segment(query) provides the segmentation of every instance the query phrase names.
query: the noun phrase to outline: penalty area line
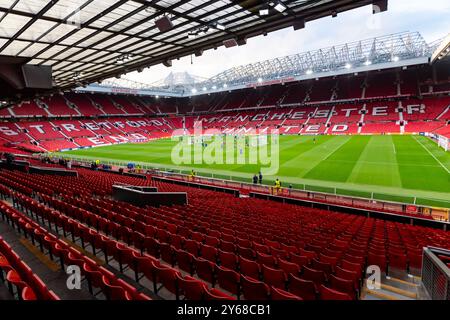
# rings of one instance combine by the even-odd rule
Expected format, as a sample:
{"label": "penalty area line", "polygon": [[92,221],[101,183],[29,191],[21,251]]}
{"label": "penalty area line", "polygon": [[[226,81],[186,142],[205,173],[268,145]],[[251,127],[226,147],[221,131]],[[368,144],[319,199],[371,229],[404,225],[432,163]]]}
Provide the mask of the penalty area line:
{"label": "penalty area line", "polygon": [[446,171],[446,172],[450,174],[450,170],[445,166],[443,164],[439,159],[437,159],[435,155],[431,153],[429,149],[423,145],[415,136],[414,138],[428,153],[443,167]]}

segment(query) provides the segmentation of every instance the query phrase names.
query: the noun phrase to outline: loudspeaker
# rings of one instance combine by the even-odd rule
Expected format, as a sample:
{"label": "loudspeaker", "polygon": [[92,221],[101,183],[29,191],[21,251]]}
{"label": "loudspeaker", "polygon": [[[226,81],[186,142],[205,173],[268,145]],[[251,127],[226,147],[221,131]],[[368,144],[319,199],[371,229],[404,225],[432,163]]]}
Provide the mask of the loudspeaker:
{"label": "loudspeaker", "polygon": [[298,20],[297,18],[293,24],[293,29],[296,30],[297,30],[305,28],[305,22],[303,18],[298,18]]}
{"label": "loudspeaker", "polygon": [[173,28],[173,24],[171,20],[167,16],[163,16],[163,17],[155,21],[155,24],[160,31],[163,32],[169,31],[169,30]]}
{"label": "loudspeaker", "polygon": [[240,46],[244,45],[246,44],[246,40],[245,38],[241,38],[237,40],[237,44]]}
{"label": "loudspeaker", "polygon": [[24,65],[21,67],[26,89],[27,88],[38,89],[52,89],[53,85],[52,84],[52,66],[36,65]]}
{"label": "loudspeaker", "polygon": [[388,7],[388,0],[374,0],[373,3],[373,14],[375,14],[381,12],[387,11]]}

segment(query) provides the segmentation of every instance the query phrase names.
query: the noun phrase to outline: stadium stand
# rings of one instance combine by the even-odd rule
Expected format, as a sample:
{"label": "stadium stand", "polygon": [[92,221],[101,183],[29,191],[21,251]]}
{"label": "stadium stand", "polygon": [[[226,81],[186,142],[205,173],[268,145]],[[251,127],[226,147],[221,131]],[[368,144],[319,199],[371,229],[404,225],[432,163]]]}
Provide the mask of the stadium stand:
{"label": "stadium stand", "polygon": [[[79,177],[68,177],[31,174],[5,170],[0,170],[1,195],[14,201],[16,209],[1,203],[0,208],[2,218],[28,235],[34,235],[34,241],[54,259],[60,259],[62,264],[77,263],[90,275],[86,277],[90,285],[101,289],[107,299],[144,299],[149,298],[98,266],[81,253],[68,248],[64,242],[54,239],[51,233],[60,234],[114,267],[117,273],[126,275],[140,282],[143,275],[150,282],[149,287],[154,294],[160,293],[160,283],[173,298],[214,298],[219,295],[232,299],[277,299],[281,295],[303,299],[358,299],[365,268],[369,264],[379,264],[385,274],[418,273],[421,267],[421,247],[430,245],[449,249],[450,235],[445,231],[364,217],[249,198],[237,199],[231,195],[158,181],[145,180],[85,169],[78,169]],[[189,193],[190,203],[183,206],[139,208],[112,200],[106,196],[112,192],[112,184],[118,182],[137,185],[152,185],[165,192],[184,191]],[[33,228],[40,219],[49,228],[38,233]],[[100,275],[108,273],[108,281]],[[141,264],[150,268],[141,269]]]}

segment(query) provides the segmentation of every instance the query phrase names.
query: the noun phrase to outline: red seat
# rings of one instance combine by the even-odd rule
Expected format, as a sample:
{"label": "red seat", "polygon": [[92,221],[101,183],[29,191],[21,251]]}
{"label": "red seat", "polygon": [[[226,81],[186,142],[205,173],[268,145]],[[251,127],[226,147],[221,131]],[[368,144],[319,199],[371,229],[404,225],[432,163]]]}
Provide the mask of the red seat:
{"label": "red seat", "polygon": [[[153,267],[155,271],[154,284],[154,292],[156,293],[163,287],[167,289],[170,292],[176,295],[178,301],[179,290],[178,292],[178,281],[177,281],[179,273],[177,270],[171,268],[158,265],[153,262]],[[161,288],[157,288],[157,284],[162,284]]]}
{"label": "red seat", "polygon": [[182,250],[175,250],[176,259],[178,267],[182,270],[187,272],[191,275],[193,275],[194,271],[194,267],[193,263],[195,256],[190,253],[186,251]]}
{"label": "red seat", "polygon": [[262,269],[262,270],[264,282],[273,287],[276,287],[281,289],[285,289],[286,287],[287,278],[285,272],[281,269],[274,269],[269,267],[263,264]]}
{"label": "red seat", "polygon": [[275,267],[276,260],[275,260],[274,256],[270,255],[271,254],[266,254],[259,252],[257,252],[257,262],[261,265],[265,265],[271,267]]}
{"label": "red seat", "polygon": [[253,260],[254,258],[255,260],[255,254],[254,250],[248,247],[242,247],[238,245],[237,247],[237,251],[238,255],[247,259]]}
{"label": "red seat", "polygon": [[175,256],[174,258],[175,253],[174,250],[176,249],[169,244],[167,243],[161,243],[160,246],[160,253],[161,259],[167,263],[172,266],[175,264]]}
{"label": "red seat", "polygon": [[302,298],[295,295],[291,293],[284,290],[282,290],[278,288],[272,287],[270,291],[271,291],[271,300],[303,300]]}
{"label": "red seat", "polygon": [[322,271],[327,275],[331,274],[333,272],[333,268],[331,264],[319,261],[317,259],[313,259],[311,263],[311,268]]}
{"label": "red seat", "polygon": [[212,288],[211,290],[205,292],[205,299],[208,300],[236,300],[235,298],[224,293],[216,289]]}
{"label": "red seat", "polygon": [[303,266],[307,266],[310,263],[311,259],[310,259],[306,256],[302,256],[292,253],[290,255],[290,260],[291,262],[297,264],[302,270]]}
{"label": "red seat", "polygon": [[202,258],[195,258],[194,256],[194,262],[196,273],[200,279],[201,279],[210,283],[211,283],[213,287],[215,283],[215,269],[216,265],[212,262],[204,259]]}
{"label": "red seat", "polygon": [[401,253],[395,254],[394,254],[391,252],[390,251],[389,258],[389,269],[393,268],[396,269],[402,270],[402,271],[407,269],[407,256],[404,254],[399,254]]}
{"label": "red seat", "polygon": [[205,245],[206,245],[217,248],[219,246],[220,242],[220,240],[216,237],[209,236],[205,236]]}
{"label": "red seat", "polygon": [[361,278],[359,277],[357,272],[353,271],[346,270],[338,266],[336,268],[335,275],[338,277],[343,279],[352,281],[354,286],[355,290],[358,290],[360,286],[360,284]]}
{"label": "red seat", "polygon": [[177,274],[180,292],[187,300],[202,300],[204,297],[206,291],[209,291],[204,283],[194,278],[189,276],[185,276],[184,278],[179,274]]}
{"label": "red seat", "polygon": [[290,292],[295,295],[300,297],[305,300],[316,300],[317,296],[316,289],[316,287],[313,281],[301,279],[291,274],[289,277],[289,292]]}
{"label": "red seat", "polygon": [[260,277],[261,270],[260,269],[260,265],[254,261],[246,259],[242,257],[239,257],[239,265],[241,274],[242,274],[255,279],[259,279]]}
{"label": "red seat", "polygon": [[108,300],[132,300],[131,296],[123,287],[113,284],[110,279],[109,279],[105,276],[104,275],[102,279],[103,283],[103,290]]}
{"label": "red seat", "polygon": [[22,300],[27,301],[33,301],[37,300],[36,294],[34,292],[30,287],[27,286],[22,289],[21,296]]}
{"label": "red seat", "polygon": [[326,276],[324,272],[320,270],[317,270],[306,267],[304,267],[303,272],[301,276],[302,279],[313,281],[316,285],[316,286],[320,286],[322,284],[326,281]]}
{"label": "red seat", "polygon": [[330,287],[335,290],[344,293],[348,294],[352,299],[356,299],[357,294],[355,288],[354,283],[352,280],[348,280],[332,275],[331,275],[329,280],[330,282]]}
{"label": "red seat", "polygon": [[190,253],[196,257],[200,256],[199,255],[199,253],[200,243],[194,240],[186,240],[185,243],[185,250]]}
{"label": "red seat", "polygon": [[242,276],[242,291],[243,295],[246,300],[268,300],[270,295],[270,289],[268,285],[263,282],[254,279],[250,277]]}
{"label": "red seat", "polygon": [[159,261],[146,254],[142,256],[140,255],[136,252],[134,252],[133,255],[133,264],[132,268],[135,272],[136,283],[137,282],[139,282],[139,273],[143,273],[143,277],[144,276],[151,281],[153,281],[154,277],[154,264],[159,265]]}
{"label": "red seat", "polygon": [[226,268],[234,270],[237,270],[238,262],[238,258],[234,253],[230,252],[226,252],[219,249],[218,254],[218,260],[220,261],[220,265]]}
{"label": "red seat", "polygon": [[303,256],[305,256],[310,260],[314,258],[317,258],[317,254],[316,252],[303,249],[299,248],[298,251],[298,255]]}
{"label": "red seat", "polygon": [[199,232],[195,232],[191,233],[191,239],[199,243],[202,243],[204,240],[205,235]]}
{"label": "red seat", "polygon": [[409,253],[409,251],[407,255],[408,257],[408,264],[409,270],[411,273],[411,269],[415,269],[419,270],[422,269],[422,258],[423,258],[422,254]]}
{"label": "red seat", "polygon": [[385,255],[383,255],[373,254],[369,253],[367,259],[367,265],[369,266],[374,265],[379,267],[381,271],[387,271],[387,260]]}
{"label": "red seat", "polygon": [[88,263],[84,263],[82,269],[85,277],[88,283],[88,287],[91,294],[93,294],[93,290],[92,289],[93,287],[98,288],[102,288],[104,283],[103,280],[103,274]]}
{"label": "red seat", "polygon": [[216,263],[217,257],[217,249],[211,246],[207,245],[201,245],[200,249],[201,257],[206,260]]}
{"label": "red seat", "polygon": [[240,278],[241,278],[240,274],[233,270],[229,269],[219,266],[217,269],[217,279],[219,286],[225,290],[234,294],[239,298],[240,294]]}
{"label": "red seat", "polygon": [[220,244],[220,249],[224,251],[229,252],[235,253],[236,251],[236,245],[232,242],[224,241],[223,238]]}
{"label": "red seat", "polygon": [[362,278],[363,270],[363,268],[361,264],[354,263],[346,261],[347,260],[342,260],[341,263],[341,267],[346,270],[354,272],[356,272],[358,276],[358,278]]}
{"label": "red seat", "polygon": [[326,287],[327,286],[321,285],[320,288],[320,296],[322,300],[352,300],[352,299],[348,294],[337,291]]}
{"label": "red seat", "polygon": [[280,258],[279,260],[278,258],[278,264],[279,268],[283,270],[287,275],[292,274],[296,276],[298,276],[301,270],[300,266],[298,264],[284,260]]}

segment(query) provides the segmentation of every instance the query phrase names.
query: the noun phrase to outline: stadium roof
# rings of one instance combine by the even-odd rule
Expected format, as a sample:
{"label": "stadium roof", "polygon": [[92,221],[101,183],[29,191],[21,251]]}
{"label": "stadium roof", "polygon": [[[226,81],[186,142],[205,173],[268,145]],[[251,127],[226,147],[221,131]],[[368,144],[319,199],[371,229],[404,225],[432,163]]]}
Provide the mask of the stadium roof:
{"label": "stadium roof", "polygon": [[228,69],[204,81],[187,81],[170,86],[167,82],[159,85],[138,83],[125,79],[118,79],[114,78],[104,81],[99,85],[95,83],[84,88],[78,88],[79,91],[114,93],[131,93],[145,95],[152,95],[178,97],[198,95],[254,87],[348,74],[416,65],[427,64],[433,52],[442,41],[441,39],[428,45],[419,32],[403,32],[329,47],[288,56],[257,62]]}
{"label": "stadium roof", "polygon": [[[0,0],[0,55],[19,58],[27,64],[52,66],[53,72],[53,80],[56,87],[64,89],[95,82],[159,63],[170,65],[172,60],[183,56],[224,45],[224,41],[231,40],[228,45],[245,45],[245,39],[294,25],[300,28],[304,22],[373,3],[373,0],[283,0],[279,1],[249,0],[242,1],[230,0],[74,0]],[[157,26],[157,22],[165,16],[170,20],[169,24],[165,30]],[[261,15],[260,9],[269,9],[269,15]],[[276,7],[277,3],[282,3],[282,7]]]}

